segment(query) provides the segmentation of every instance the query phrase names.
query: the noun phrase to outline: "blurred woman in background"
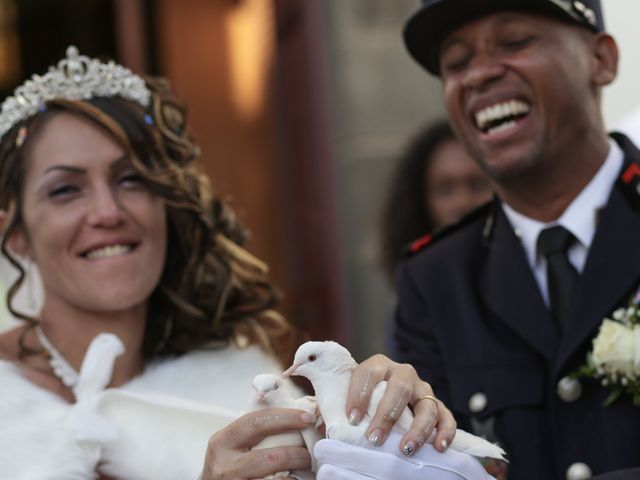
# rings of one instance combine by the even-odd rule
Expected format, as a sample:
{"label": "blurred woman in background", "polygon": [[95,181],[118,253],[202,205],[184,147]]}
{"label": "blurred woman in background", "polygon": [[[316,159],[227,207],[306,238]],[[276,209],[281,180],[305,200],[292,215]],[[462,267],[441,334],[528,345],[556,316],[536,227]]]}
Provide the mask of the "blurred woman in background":
{"label": "blurred woman in background", "polygon": [[391,282],[397,265],[405,255],[407,249],[412,242],[425,235],[457,221],[464,215],[491,198],[492,192],[488,178],[473,159],[467,154],[456,138],[449,124],[444,120],[439,120],[421,130],[399,161],[396,170],[392,175],[387,199],[384,205],[381,226],[381,263],[384,271]]}

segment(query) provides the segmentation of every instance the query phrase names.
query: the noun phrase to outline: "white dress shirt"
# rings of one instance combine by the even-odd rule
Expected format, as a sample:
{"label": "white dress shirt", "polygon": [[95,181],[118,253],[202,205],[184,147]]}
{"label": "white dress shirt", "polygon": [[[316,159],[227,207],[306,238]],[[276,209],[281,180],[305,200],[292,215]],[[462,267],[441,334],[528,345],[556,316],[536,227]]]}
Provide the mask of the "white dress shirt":
{"label": "white dress shirt", "polygon": [[624,155],[621,149],[614,141],[609,139],[610,146],[607,158],[596,174],[555,222],[545,223],[530,218],[516,211],[504,202],[502,204],[503,209],[516,234],[520,238],[526,254],[527,259],[537,282],[546,305],[549,306],[549,298],[547,282],[546,259],[537,250],[537,241],[539,233],[544,229],[556,225],[561,225],[573,234],[577,240],[568,252],[568,259],[578,272],[582,272],[596,230],[598,213],[607,203],[610,194],[622,168]]}

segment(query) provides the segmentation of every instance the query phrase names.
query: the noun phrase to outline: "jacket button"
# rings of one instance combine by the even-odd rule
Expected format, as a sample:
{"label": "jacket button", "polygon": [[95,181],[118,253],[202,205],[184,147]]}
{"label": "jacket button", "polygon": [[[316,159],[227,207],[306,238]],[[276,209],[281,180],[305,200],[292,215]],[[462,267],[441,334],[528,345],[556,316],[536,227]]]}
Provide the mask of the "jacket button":
{"label": "jacket button", "polygon": [[558,382],[556,391],[560,399],[567,403],[575,401],[579,399],[582,393],[582,388],[581,384],[577,379],[565,376]]}
{"label": "jacket button", "polygon": [[487,402],[487,398],[485,394],[481,392],[477,392],[470,397],[468,404],[470,410],[474,413],[478,413],[482,411],[486,408]]}
{"label": "jacket button", "polygon": [[578,462],[573,464],[567,469],[566,476],[566,480],[584,480],[592,478],[592,472],[589,466],[584,463]]}

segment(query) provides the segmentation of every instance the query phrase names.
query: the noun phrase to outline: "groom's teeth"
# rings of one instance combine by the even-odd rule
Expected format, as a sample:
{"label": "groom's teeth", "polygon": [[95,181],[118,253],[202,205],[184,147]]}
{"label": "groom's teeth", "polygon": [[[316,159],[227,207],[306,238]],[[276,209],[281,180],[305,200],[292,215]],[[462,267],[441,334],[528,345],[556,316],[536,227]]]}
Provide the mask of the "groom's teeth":
{"label": "groom's teeth", "polygon": [[132,250],[132,245],[113,245],[90,251],[86,256],[89,259],[94,259],[105,258],[120,255],[124,255]]}
{"label": "groom's teeth", "polygon": [[529,112],[531,107],[523,101],[513,99],[508,101],[497,104],[481,109],[475,113],[475,118],[476,124],[481,130],[486,131],[497,124],[510,120],[514,117],[520,116]]}
{"label": "groom's teeth", "polygon": [[505,123],[503,123],[495,127],[490,127],[486,132],[490,134],[500,132],[506,130],[515,126],[516,122],[512,120]]}

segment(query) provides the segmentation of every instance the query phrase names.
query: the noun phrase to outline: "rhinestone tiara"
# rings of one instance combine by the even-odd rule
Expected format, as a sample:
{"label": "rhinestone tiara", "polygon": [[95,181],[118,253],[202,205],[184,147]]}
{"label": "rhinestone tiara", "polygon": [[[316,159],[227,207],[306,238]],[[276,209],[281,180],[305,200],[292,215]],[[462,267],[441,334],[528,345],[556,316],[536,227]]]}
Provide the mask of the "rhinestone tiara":
{"label": "rhinestone tiara", "polygon": [[7,97],[1,105],[0,118],[0,140],[17,123],[37,113],[47,101],[58,98],[73,100],[86,100],[96,97],[106,97],[119,96],[137,103],[146,108],[150,102],[151,93],[143,79],[127,68],[112,61],[105,63],[80,54],[75,46],[69,46],[66,51],[66,57],[59,61],[57,66],[51,66],[46,74],[33,76],[15,89],[13,96]]}

